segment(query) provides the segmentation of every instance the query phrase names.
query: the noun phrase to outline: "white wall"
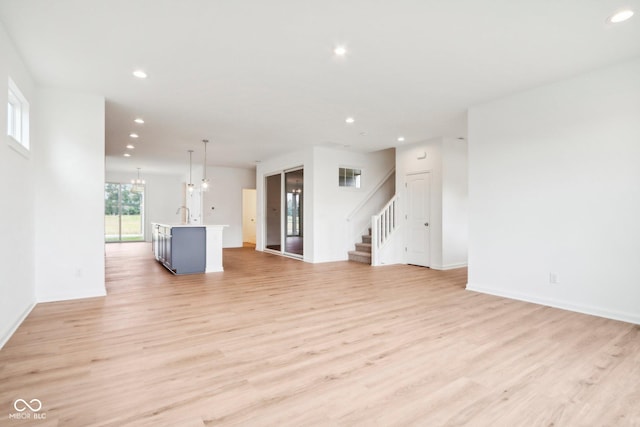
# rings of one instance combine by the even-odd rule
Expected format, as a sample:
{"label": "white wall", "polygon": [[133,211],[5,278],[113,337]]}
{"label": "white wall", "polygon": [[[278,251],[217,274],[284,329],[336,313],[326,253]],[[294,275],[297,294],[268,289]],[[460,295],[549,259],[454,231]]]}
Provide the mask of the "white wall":
{"label": "white wall", "polygon": [[444,138],[442,149],[442,269],[448,269],[465,266],[468,262],[467,252],[468,246],[468,145],[466,140],[460,140],[452,138]]}
{"label": "white wall", "polygon": [[35,85],[5,32],[4,28],[0,23],[0,197],[3,203],[0,212],[0,221],[3,225],[2,237],[0,241],[0,260],[2,260],[0,271],[0,349],[36,303],[34,267],[35,247],[34,221],[35,209],[35,171],[33,152],[39,148],[39,141],[31,135],[32,152],[30,158],[26,158],[10,147],[7,141],[7,112],[8,76],[12,78],[30,103],[32,109],[37,102]]}
{"label": "white wall", "polygon": [[52,301],[105,295],[104,260],[104,160],[105,102],[103,97],[56,90],[38,90],[38,101],[32,110],[37,149],[33,149],[37,175],[35,229],[35,273],[37,301]]}
{"label": "white wall", "polygon": [[[402,146],[396,148],[396,186],[399,199],[400,217],[404,219],[406,210],[406,184],[408,174],[427,172],[431,173],[430,204],[430,255],[429,266],[436,268],[442,265],[442,159],[442,138],[435,138],[426,141]],[[407,230],[406,226],[401,229],[405,242],[408,237],[404,234]]]}
{"label": "white wall", "polygon": [[[314,262],[324,262],[348,260],[348,251],[355,250],[353,234],[360,234],[370,221],[371,216],[380,210],[394,194],[395,186],[385,186],[380,193],[373,195],[372,203],[362,208],[365,212],[366,222],[365,227],[360,226],[360,230],[351,230],[347,218],[371,193],[382,181],[395,164],[395,150],[391,149],[368,153],[361,153],[322,147],[315,147],[314,152],[314,225]],[[348,167],[362,170],[361,188],[339,187],[338,182],[339,167]]]}
{"label": "white wall", "polygon": [[[406,189],[407,175],[416,173],[429,172],[431,176],[431,199],[429,203],[430,214],[429,233],[430,266],[442,266],[442,138],[435,138],[429,140],[403,146],[396,148],[396,186],[399,199],[399,205],[401,213],[400,217],[404,219],[406,210]],[[407,231],[403,221],[399,232],[403,233],[403,238],[408,240]]]}
{"label": "white wall", "polygon": [[211,185],[209,191],[203,193],[203,212],[204,224],[225,224],[230,226],[223,230],[223,247],[227,248],[234,247],[242,247],[242,189],[247,188],[255,188],[256,182],[256,172],[252,169],[217,167],[207,167],[207,176],[210,180]]}
{"label": "white wall", "polygon": [[[326,262],[348,259],[347,251],[354,249],[348,230],[347,217],[394,166],[394,149],[371,153],[359,153],[322,147],[312,147],[272,158],[264,161],[258,165],[256,182],[258,202],[257,209],[257,250],[264,250],[264,220],[265,198],[264,192],[265,176],[300,166],[304,166],[304,209],[303,213],[304,253],[304,260],[308,262]],[[338,187],[338,170],[339,166],[359,168],[363,171],[361,189]]]}
{"label": "white wall", "polygon": [[[180,223],[184,211],[176,214],[177,209],[184,204],[184,176],[173,174],[147,174],[141,169],[141,178],[145,179],[144,218],[144,224],[145,240],[151,242],[151,222],[171,224]],[[131,173],[117,172],[106,172],[105,182],[130,183],[132,179],[137,178],[137,169],[133,164]]]}
{"label": "white wall", "polygon": [[185,205],[184,195],[186,190],[185,182],[180,175],[145,174],[146,190],[145,241],[151,241],[152,237],[151,223],[180,223],[184,210],[181,210],[179,214],[176,213],[180,207]]}
{"label": "white wall", "polygon": [[[345,243],[347,252],[355,249],[355,243],[362,243],[362,237],[368,234],[370,229],[372,229],[372,216],[379,214],[396,193],[396,187],[395,166],[393,163],[387,174],[387,178],[382,177],[383,183],[378,187],[374,187],[370,196],[364,196],[369,199],[360,204],[347,215],[347,232],[345,235]],[[395,152],[393,149],[390,151],[395,159]],[[389,246],[389,238],[383,246]]]}
{"label": "white wall", "polygon": [[313,221],[313,210],[314,202],[312,197],[314,185],[313,168],[314,170],[313,157],[313,148],[306,148],[297,151],[293,151],[270,159],[266,159],[257,165],[255,182],[257,193],[257,203],[256,250],[264,251],[265,243],[265,226],[264,222],[265,202],[265,176],[285,170],[302,166],[304,169],[304,188],[303,233],[304,237],[303,244],[303,259],[308,262],[313,262],[314,257],[313,240],[314,242]]}
{"label": "white wall", "polygon": [[[193,177],[193,182],[196,186],[196,191],[188,196],[186,192],[186,185],[188,181],[188,175],[158,174],[146,174],[142,168],[141,173],[146,182],[145,217],[145,240],[151,241],[151,223],[155,222],[171,224],[180,224],[184,218],[184,209],[177,213],[178,208],[185,205],[186,197],[191,199],[186,205],[191,208],[192,223],[200,222],[200,217],[204,217],[203,224],[226,224],[230,226],[223,231],[223,247],[242,247],[242,188],[256,188],[255,170],[238,168],[207,167],[207,175],[211,184],[209,191],[200,194],[200,178],[202,173],[200,168],[194,166]],[[128,183],[136,176],[137,170],[132,166],[132,173],[107,173],[107,181]],[[201,195],[204,203],[200,205]]]}
{"label": "white wall", "polygon": [[[640,164],[640,59],[620,65],[599,70],[472,108],[469,113],[469,289],[640,323]],[[557,273],[559,283],[550,285],[550,273]]]}
{"label": "white wall", "polygon": [[[404,219],[406,208],[406,189],[405,185],[408,175],[418,173],[429,172],[431,176],[430,205],[430,254],[429,267],[442,270],[467,266],[467,168],[467,144],[465,140],[440,137],[396,148],[396,186],[399,199],[400,217]],[[405,241],[407,229],[402,231]],[[407,261],[402,256],[403,262]]]}

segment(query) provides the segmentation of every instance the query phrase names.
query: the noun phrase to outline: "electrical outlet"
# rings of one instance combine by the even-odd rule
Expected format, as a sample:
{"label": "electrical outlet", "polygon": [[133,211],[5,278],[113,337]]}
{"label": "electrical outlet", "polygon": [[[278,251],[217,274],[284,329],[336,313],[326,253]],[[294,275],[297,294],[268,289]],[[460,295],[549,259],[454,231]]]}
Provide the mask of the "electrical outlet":
{"label": "electrical outlet", "polygon": [[549,283],[552,284],[559,284],[559,276],[557,272],[552,272],[550,273],[549,274]]}

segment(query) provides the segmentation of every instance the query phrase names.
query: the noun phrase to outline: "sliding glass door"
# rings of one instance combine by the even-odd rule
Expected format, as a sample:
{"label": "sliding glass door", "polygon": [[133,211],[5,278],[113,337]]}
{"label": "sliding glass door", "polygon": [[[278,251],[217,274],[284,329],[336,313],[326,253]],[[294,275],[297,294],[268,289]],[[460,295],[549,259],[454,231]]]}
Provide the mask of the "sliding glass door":
{"label": "sliding glass door", "polygon": [[300,258],[303,256],[303,222],[304,198],[303,191],[304,177],[302,168],[297,168],[265,177],[265,192],[266,196],[265,207],[265,249]]}
{"label": "sliding glass door", "polygon": [[133,241],[144,241],[144,188],[134,188],[133,184],[110,183],[105,183],[105,241],[110,242]]}

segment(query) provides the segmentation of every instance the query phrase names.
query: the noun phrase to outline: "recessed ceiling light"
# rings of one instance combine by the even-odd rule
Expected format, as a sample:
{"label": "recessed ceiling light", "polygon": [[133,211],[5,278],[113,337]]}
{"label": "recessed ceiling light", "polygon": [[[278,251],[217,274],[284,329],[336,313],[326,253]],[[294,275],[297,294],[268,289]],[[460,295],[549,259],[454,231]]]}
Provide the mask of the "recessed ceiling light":
{"label": "recessed ceiling light", "polygon": [[139,136],[139,135],[135,133],[131,133],[129,136],[132,138],[138,138]]}
{"label": "recessed ceiling light", "polygon": [[347,52],[347,50],[345,46],[339,45],[341,46],[337,46],[334,50],[334,53],[338,56],[345,56]]}
{"label": "recessed ceiling light", "polygon": [[405,140],[406,139],[402,136],[399,136],[397,139],[398,142],[404,142]]}
{"label": "recessed ceiling light", "polygon": [[611,16],[607,19],[608,22],[613,23],[618,23],[626,21],[634,15],[634,11],[628,9],[627,10],[623,10],[616,13]]}
{"label": "recessed ceiling light", "polygon": [[125,147],[128,149],[134,149],[135,147],[134,145],[130,144],[129,144]]}
{"label": "recessed ceiling light", "polygon": [[345,120],[346,123],[350,124],[354,123],[355,119],[352,117],[347,117]]}
{"label": "recessed ceiling light", "polygon": [[144,124],[144,120],[141,118],[137,118],[133,121],[136,123],[140,124]]}
{"label": "recessed ceiling light", "polygon": [[131,157],[131,154],[127,153],[124,153],[124,157]]}
{"label": "recessed ceiling light", "polygon": [[143,79],[147,78],[147,74],[142,70],[135,70],[134,72],[133,70],[133,75],[138,78]]}

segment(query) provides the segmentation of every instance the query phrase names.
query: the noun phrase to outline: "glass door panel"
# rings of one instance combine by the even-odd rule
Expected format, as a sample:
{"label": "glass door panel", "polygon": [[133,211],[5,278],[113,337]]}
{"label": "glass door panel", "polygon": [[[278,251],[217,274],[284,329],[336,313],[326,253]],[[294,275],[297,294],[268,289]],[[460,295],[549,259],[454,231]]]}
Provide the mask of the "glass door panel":
{"label": "glass door panel", "polygon": [[144,240],[144,220],[143,216],[144,210],[144,189],[142,188],[135,192],[132,184],[105,183],[105,241],[110,242],[133,241],[140,241]]}
{"label": "glass door panel", "polygon": [[285,253],[302,256],[303,254],[303,169],[296,170],[285,172],[286,215]]}
{"label": "glass door panel", "polygon": [[120,241],[120,213],[119,209],[120,189],[120,184],[114,183],[105,183],[105,241],[107,242]]}
{"label": "glass door panel", "polygon": [[266,229],[265,238],[266,236],[265,248],[280,252],[282,247],[281,244],[281,214],[282,208],[281,193],[281,174],[277,174],[266,177],[265,187],[266,199],[265,219]]}

